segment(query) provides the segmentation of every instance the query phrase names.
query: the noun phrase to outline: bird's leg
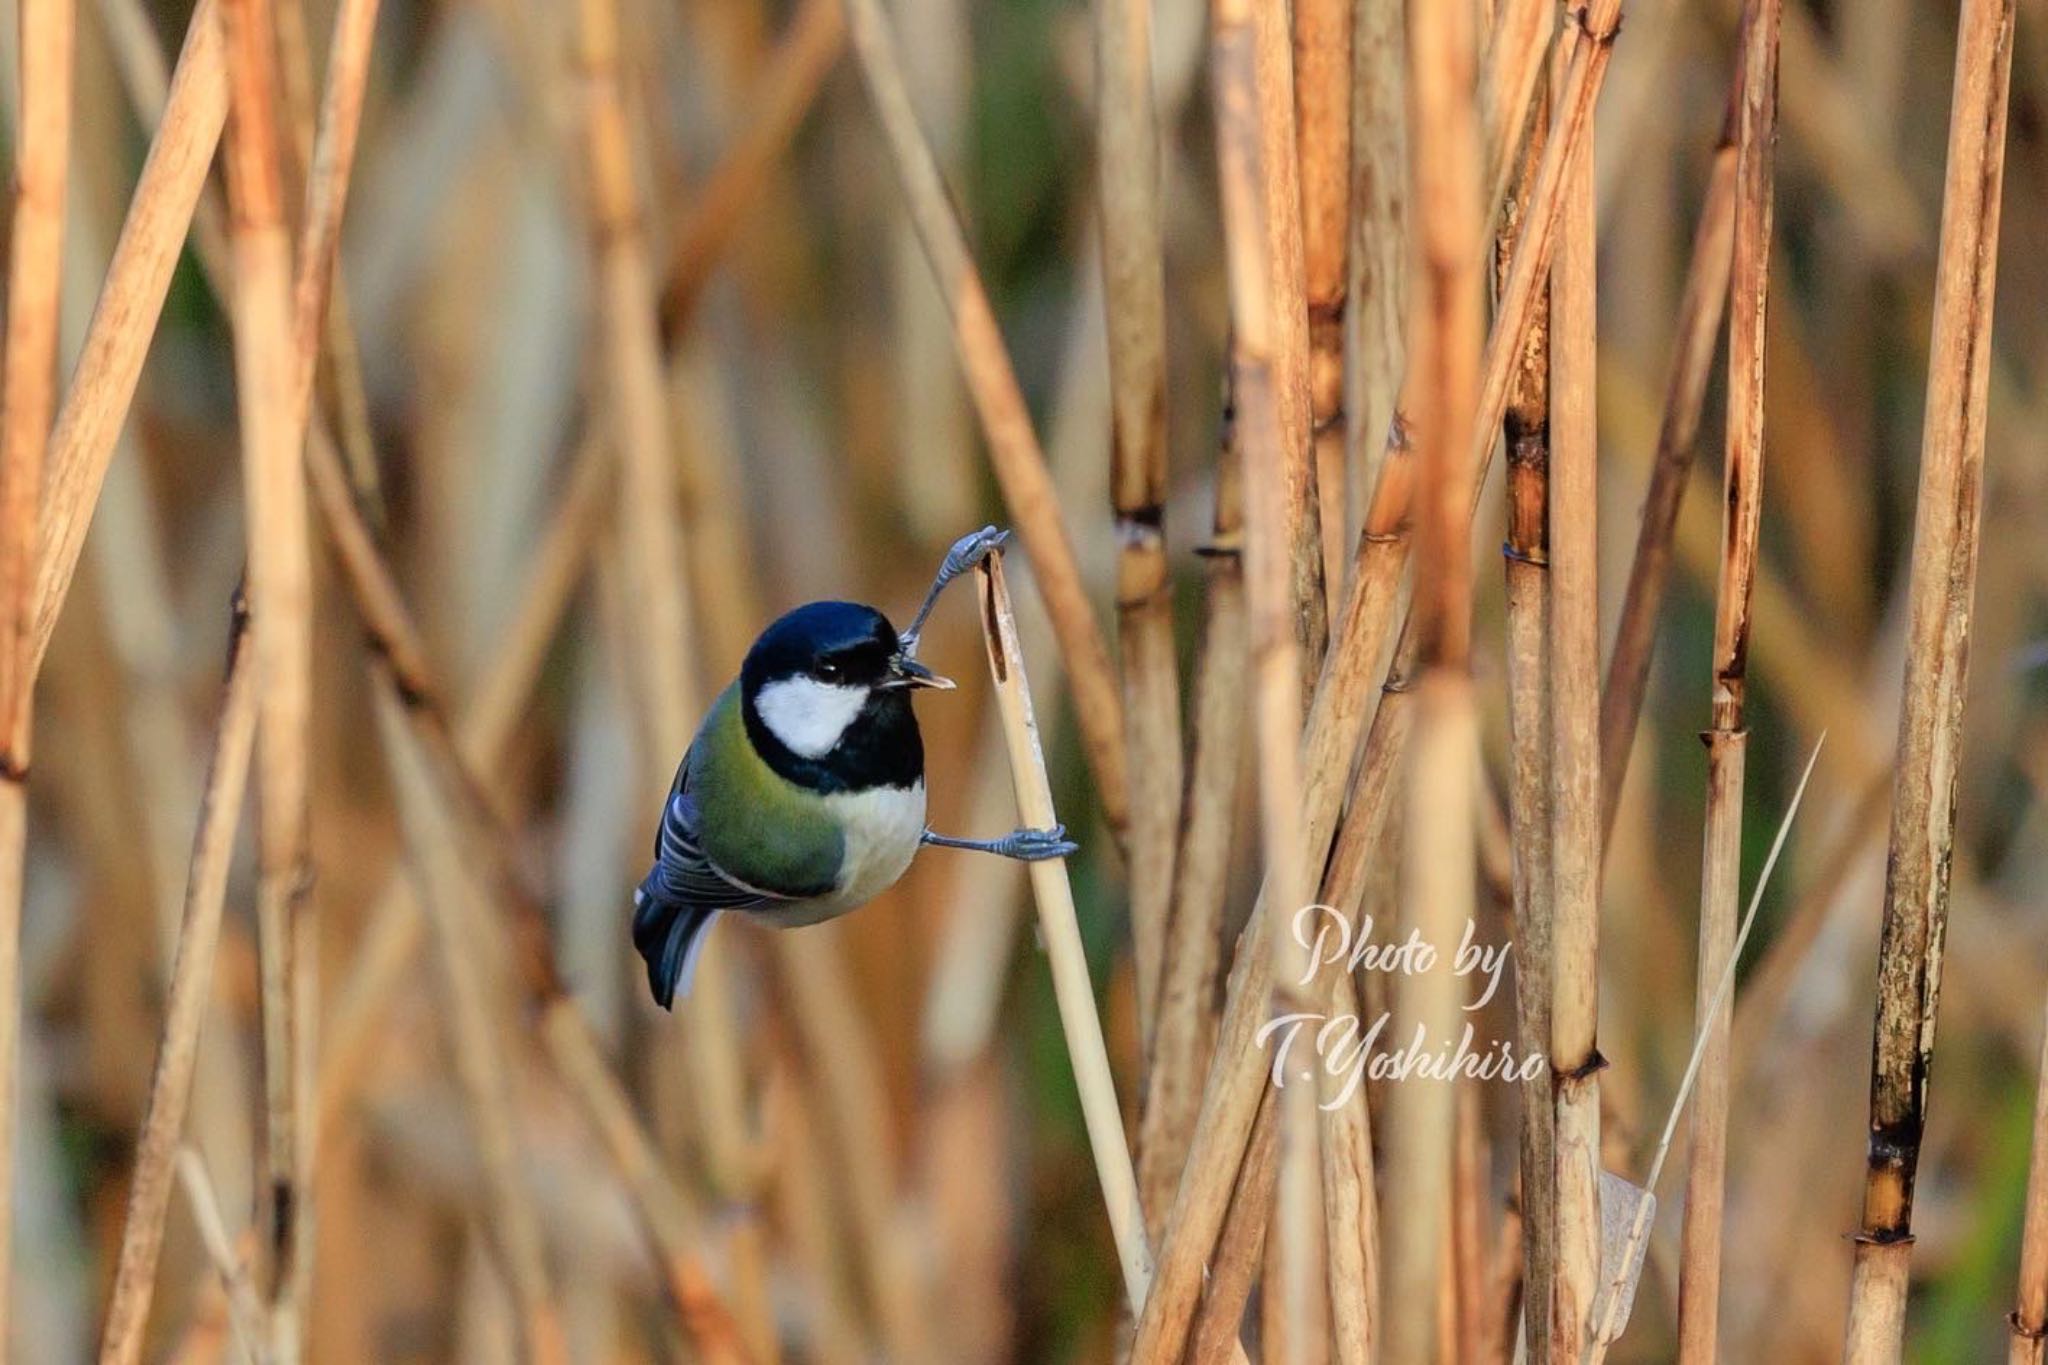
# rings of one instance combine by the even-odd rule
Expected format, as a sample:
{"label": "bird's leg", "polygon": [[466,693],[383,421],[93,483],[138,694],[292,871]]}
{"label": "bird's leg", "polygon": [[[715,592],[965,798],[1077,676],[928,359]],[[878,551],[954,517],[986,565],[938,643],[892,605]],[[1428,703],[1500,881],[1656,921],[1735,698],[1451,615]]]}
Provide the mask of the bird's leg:
{"label": "bird's leg", "polygon": [[943,836],[928,829],[922,834],[921,842],[928,845],[985,852],[1020,861],[1031,862],[1067,857],[1078,851],[1078,845],[1067,838],[1064,825],[1055,825],[1049,829],[1021,828],[998,839],[982,840]]}
{"label": "bird's leg", "polygon": [[1009,538],[1009,532],[989,526],[961,538],[949,549],[923,602],[910,624],[899,636],[899,648],[902,658],[914,657],[922,629],[944,588],[953,580],[973,570],[990,554],[999,551]]}

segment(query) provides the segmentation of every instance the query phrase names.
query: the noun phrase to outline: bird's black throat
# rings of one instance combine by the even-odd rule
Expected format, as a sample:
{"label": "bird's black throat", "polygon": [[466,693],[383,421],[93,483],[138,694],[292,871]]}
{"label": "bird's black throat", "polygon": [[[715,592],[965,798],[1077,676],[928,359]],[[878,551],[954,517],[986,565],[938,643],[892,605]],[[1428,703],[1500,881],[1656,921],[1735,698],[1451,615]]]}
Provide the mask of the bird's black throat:
{"label": "bird's black throat", "polygon": [[833,748],[817,758],[806,757],[791,750],[758,715],[751,686],[742,685],[742,710],[748,738],[769,768],[788,781],[821,794],[854,793],[880,788],[909,788],[924,778],[924,753],[920,732],[907,690],[877,687]]}

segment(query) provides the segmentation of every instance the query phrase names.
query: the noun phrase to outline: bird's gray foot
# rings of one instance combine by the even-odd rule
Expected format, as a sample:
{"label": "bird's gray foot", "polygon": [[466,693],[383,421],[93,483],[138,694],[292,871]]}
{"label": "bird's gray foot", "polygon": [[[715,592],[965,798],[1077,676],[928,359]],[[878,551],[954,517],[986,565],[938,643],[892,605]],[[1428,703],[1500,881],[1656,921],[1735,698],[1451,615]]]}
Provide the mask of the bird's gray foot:
{"label": "bird's gray foot", "polygon": [[900,653],[906,658],[914,655],[923,626],[941,593],[950,582],[972,571],[991,555],[1000,551],[1010,538],[1010,532],[990,525],[958,539],[948,551],[920,608],[910,625],[899,636]]}
{"label": "bird's gray foot", "polygon": [[1056,825],[1048,829],[1021,828],[997,839],[981,840],[950,837],[927,830],[922,837],[924,844],[984,852],[1024,862],[1033,862],[1067,857],[1078,851],[1078,844],[1068,839],[1064,825]]}

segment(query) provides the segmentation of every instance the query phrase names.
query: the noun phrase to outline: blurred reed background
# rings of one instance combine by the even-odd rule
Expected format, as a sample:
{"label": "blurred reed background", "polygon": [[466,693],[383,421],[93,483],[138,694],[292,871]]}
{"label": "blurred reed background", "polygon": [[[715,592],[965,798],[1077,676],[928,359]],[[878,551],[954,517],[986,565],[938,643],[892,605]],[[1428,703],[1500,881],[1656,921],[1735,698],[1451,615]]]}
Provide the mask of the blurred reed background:
{"label": "blurred reed background", "polygon": [[[2048,5],[2016,0],[1412,0],[1002,0],[476,0],[11,0],[0,69],[10,184],[0,502],[0,1184],[11,1191],[3,1347],[27,1361],[1440,1361],[1634,1360],[2041,1362],[2048,1340],[2048,407]],[[1043,813],[1027,718],[1035,701],[1057,811],[1084,846],[1066,872],[936,852],[858,915],[789,934],[728,923],[674,1018],[648,1004],[626,925],[663,790],[700,714],[769,616],[822,595],[908,612],[948,543],[987,519],[1013,526],[1014,623],[999,574],[951,590],[922,653],[964,687],[923,707],[935,828],[988,835]],[[1271,1084],[1258,1026],[1276,1010],[1353,1012],[1455,1037],[1472,978],[1313,970],[1291,915],[1316,898],[1397,939],[1514,941],[1514,983],[1474,1017],[1478,1034],[1551,1059],[1533,1082]],[[1596,1177],[1666,1171],[1633,1315],[1609,1351]],[[1737,930],[1821,734],[1829,737],[1736,967]]]}

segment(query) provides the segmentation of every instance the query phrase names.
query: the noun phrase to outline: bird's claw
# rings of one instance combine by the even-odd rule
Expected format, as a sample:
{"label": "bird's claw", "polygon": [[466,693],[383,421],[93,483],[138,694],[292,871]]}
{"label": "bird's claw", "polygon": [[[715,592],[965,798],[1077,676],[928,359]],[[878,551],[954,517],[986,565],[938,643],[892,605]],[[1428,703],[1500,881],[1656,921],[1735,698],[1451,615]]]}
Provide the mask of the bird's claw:
{"label": "bird's claw", "polygon": [[997,841],[995,850],[1002,855],[1019,861],[1032,862],[1068,857],[1078,852],[1078,844],[1068,839],[1064,825],[1056,825],[1048,829],[1026,828],[1017,830]]}
{"label": "bird's claw", "polygon": [[1010,531],[990,526],[986,526],[957,540],[949,550],[943,562],[940,574],[942,581],[953,579],[973,570],[990,555],[999,551],[1007,544],[1011,535]]}

